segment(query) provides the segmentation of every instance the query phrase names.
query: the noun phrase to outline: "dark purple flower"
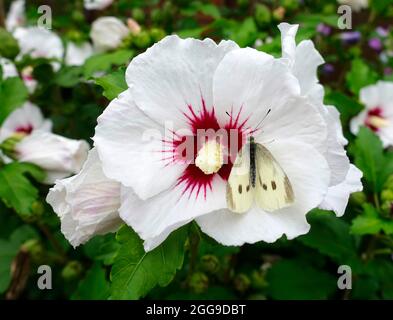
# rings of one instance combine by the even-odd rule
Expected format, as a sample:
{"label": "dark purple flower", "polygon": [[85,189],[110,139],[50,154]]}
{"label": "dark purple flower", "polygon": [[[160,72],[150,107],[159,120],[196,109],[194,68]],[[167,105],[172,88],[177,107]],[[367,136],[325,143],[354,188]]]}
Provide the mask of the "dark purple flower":
{"label": "dark purple flower", "polygon": [[318,32],[323,35],[326,36],[330,35],[332,31],[332,28],[329,26],[323,23],[320,23],[317,27],[317,32]]}
{"label": "dark purple flower", "polygon": [[378,38],[371,38],[368,42],[369,47],[376,51],[378,51],[378,52],[382,50],[383,49],[383,45],[381,40]]}
{"label": "dark purple flower", "polygon": [[327,63],[323,65],[322,70],[323,73],[328,75],[333,73],[335,70],[334,66],[332,64],[328,63]]}
{"label": "dark purple flower", "polygon": [[360,42],[361,37],[361,33],[358,31],[353,31],[349,32],[343,32],[340,36],[342,40],[343,41],[348,44],[356,44],[359,40]]}

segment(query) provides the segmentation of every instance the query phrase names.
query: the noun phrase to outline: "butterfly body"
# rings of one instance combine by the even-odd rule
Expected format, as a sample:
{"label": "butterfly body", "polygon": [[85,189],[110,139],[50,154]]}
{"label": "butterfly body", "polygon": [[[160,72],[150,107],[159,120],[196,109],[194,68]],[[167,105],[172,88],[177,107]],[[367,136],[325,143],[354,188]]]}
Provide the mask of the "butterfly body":
{"label": "butterfly body", "polygon": [[227,183],[227,204],[229,209],[234,212],[239,213],[247,212],[256,201],[257,206],[263,210],[268,212],[272,212],[292,205],[294,201],[294,193],[289,178],[270,152],[262,145],[256,142],[252,136],[249,142],[240,150],[235,161]]}

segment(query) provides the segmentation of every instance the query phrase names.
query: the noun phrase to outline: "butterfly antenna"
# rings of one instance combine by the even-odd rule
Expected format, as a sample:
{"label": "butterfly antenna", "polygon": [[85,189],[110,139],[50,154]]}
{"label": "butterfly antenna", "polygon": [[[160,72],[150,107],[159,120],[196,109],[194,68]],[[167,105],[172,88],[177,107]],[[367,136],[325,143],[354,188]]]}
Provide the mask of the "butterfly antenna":
{"label": "butterfly antenna", "polygon": [[271,108],[269,108],[269,109],[263,118],[258,124],[254,130],[252,131],[255,132],[259,130],[261,125],[266,118],[267,118],[271,111]]}

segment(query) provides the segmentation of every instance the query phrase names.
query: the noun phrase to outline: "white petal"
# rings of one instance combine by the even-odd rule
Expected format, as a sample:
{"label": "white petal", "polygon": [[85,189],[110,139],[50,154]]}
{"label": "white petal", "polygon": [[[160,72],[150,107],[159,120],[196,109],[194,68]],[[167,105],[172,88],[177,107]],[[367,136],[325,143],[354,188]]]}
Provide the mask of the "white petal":
{"label": "white petal", "polygon": [[[29,55],[33,58],[37,58],[56,59],[60,62],[63,59],[64,52],[64,48],[60,37],[53,32],[48,30],[44,28],[36,27],[29,27],[27,28],[20,28],[16,29],[13,35],[17,40],[19,44],[20,50],[17,60],[19,60],[25,55]],[[60,63],[58,62],[53,62],[52,65],[55,71],[60,70]]]}
{"label": "white petal", "polygon": [[329,170],[327,162],[322,155],[313,148],[307,145],[288,140],[274,143],[267,146],[289,177],[295,194],[295,204],[291,207],[279,210],[271,213],[265,212],[255,207],[245,214],[238,214],[223,210],[204,215],[196,220],[203,231],[224,245],[242,245],[246,243],[254,243],[259,241],[274,242],[285,233],[290,240],[309,231],[309,227],[305,215],[312,209],[318,206],[325,196],[328,188],[329,178]]}
{"label": "white petal", "polygon": [[282,46],[282,57],[286,60],[294,75],[298,80],[300,84],[302,94],[310,97],[315,101],[322,103],[324,94],[323,86],[320,85],[317,75],[317,70],[320,65],[324,63],[324,60],[318,51],[316,50],[313,42],[309,40],[302,41],[299,45],[296,45],[296,34],[298,30],[298,25],[291,25],[287,23],[282,23],[278,26],[281,32]]}
{"label": "white petal", "polygon": [[87,142],[80,140],[73,140],[50,133],[42,131],[37,131],[26,137],[16,145],[15,149],[17,153],[17,159],[22,162],[28,162],[36,165],[47,171],[46,183],[50,184],[54,182],[53,178],[65,177],[79,172],[86,159],[89,148]]}
{"label": "white petal", "polygon": [[140,200],[136,198],[132,189],[128,190],[122,194],[122,205],[120,209],[120,217],[137,232],[142,239],[146,241],[144,249],[151,250],[162,242],[172,231],[189,222],[197,217],[216,210],[226,207],[226,198],[225,194],[226,186],[225,182],[217,175],[213,178],[211,190],[207,189],[206,198],[203,191],[200,192],[199,196],[183,194],[184,186],[182,185],[172,188],[146,201]]}
{"label": "white petal", "polygon": [[369,3],[369,0],[338,0],[339,3],[342,4],[348,5],[356,11],[360,11],[361,9],[368,8]]}
{"label": "white petal", "polygon": [[3,78],[6,79],[12,77],[16,77],[18,76],[18,72],[14,64],[9,60],[5,58],[0,57],[0,65],[2,69],[3,73]]}
{"label": "white petal", "polygon": [[119,19],[115,17],[101,17],[93,22],[91,31],[90,36],[97,51],[106,51],[110,50],[115,49],[120,45],[122,41],[130,32],[124,23]]}
{"label": "white petal", "polygon": [[360,92],[360,99],[363,104],[365,104],[367,109],[370,109],[378,107],[382,108],[384,116],[391,117],[393,118],[393,82],[379,81],[377,84],[365,87]]}
{"label": "white petal", "polygon": [[120,184],[109,179],[103,174],[101,164],[95,149],[90,151],[87,161],[79,174],[70,178],[57,181],[55,186],[51,189],[47,197],[47,202],[50,204],[61,219],[61,231],[74,247],[86,242],[95,235],[116,231],[122,222],[119,217],[118,210],[120,206]]}
{"label": "white petal", "polygon": [[293,66],[296,54],[296,43],[295,39],[299,26],[300,25],[293,25],[286,23],[282,23],[278,25],[278,27],[281,33],[282,50],[282,54],[283,58],[288,59],[289,62],[291,67]]}
{"label": "white petal", "polygon": [[106,8],[112,4],[113,2],[113,0],[84,0],[84,5],[85,9],[90,10],[102,10]]}
{"label": "white petal", "polygon": [[196,114],[202,107],[202,97],[204,100],[207,108],[211,108],[213,103],[212,94],[212,82],[214,73],[218,65],[227,52],[239,48],[233,41],[223,41],[218,45],[210,39],[201,40],[189,39],[183,40],[176,36],[168,36],[140,55],[133,59],[126,73],[126,80],[132,91],[137,106],[150,117],[160,123],[170,120],[174,122],[175,130],[187,128],[187,119],[183,113],[189,114],[188,105],[191,105]]}
{"label": "white petal", "polygon": [[321,209],[328,210],[333,210],[336,214],[339,217],[343,215],[347,206],[350,194],[354,192],[362,191],[363,187],[361,181],[362,175],[363,175],[361,171],[353,165],[351,165],[347,175],[345,181],[338,185],[331,187],[329,187],[328,192],[324,200],[320,206]]}
{"label": "white petal", "polygon": [[350,124],[350,130],[352,134],[357,135],[361,126],[364,126],[366,118],[367,118],[367,111],[365,110],[364,110],[358,114],[358,115],[351,119]]}
{"label": "white petal", "polygon": [[16,0],[11,3],[10,9],[7,15],[6,21],[5,23],[6,25],[6,29],[11,32],[17,28],[22,26],[26,23],[25,10],[25,0]]}
{"label": "white petal", "polygon": [[113,100],[98,120],[98,124],[96,128],[96,133],[93,139],[97,148],[103,163],[103,168],[106,175],[128,187],[132,187],[140,198],[146,199],[159,193],[167,189],[174,184],[186,166],[178,163],[174,165],[168,163],[165,159],[169,154],[162,152],[166,146],[162,141],[165,137],[164,128],[159,125],[148,117],[136,107],[129,90],[127,90],[120,95],[118,99]]}
{"label": "white petal", "polygon": [[49,120],[45,120],[43,116],[39,107],[27,101],[23,106],[17,109],[10,114],[3,123],[0,129],[0,142],[7,138],[11,136],[17,132],[26,130],[31,132],[38,130],[48,132],[50,132],[52,127],[52,122]]}
{"label": "white petal", "polygon": [[72,42],[71,42],[69,43],[68,43],[66,52],[65,63],[70,66],[79,66],[83,65],[88,58],[93,55],[93,48],[89,42],[85,42],[82,44],[76,44]]}

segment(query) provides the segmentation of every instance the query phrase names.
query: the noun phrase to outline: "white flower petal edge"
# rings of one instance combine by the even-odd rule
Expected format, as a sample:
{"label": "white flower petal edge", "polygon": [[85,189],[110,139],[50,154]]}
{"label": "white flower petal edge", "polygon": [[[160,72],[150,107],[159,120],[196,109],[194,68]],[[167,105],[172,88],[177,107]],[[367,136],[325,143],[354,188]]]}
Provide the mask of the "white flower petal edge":
{"label": "white flower petal edge", "polygon": [[12,77],[16,77],[18,76],[18,72],[15,65],[9,60],[5,58],[0,57],[0,65],[2,69],[3,73],[3,78],[6,79]]}
{"label": "white flower petal edge", "polygon": [[85,42],[81,44],[77,44],[70,41],[67,45],[65,61],[66,65],[73,66],[79,66],[83,65],[88,58],[93,55],[94,51],[92,46],[89,42]]}
{"label": "white flower petal edge", "polygon": [[27,136],[15,146],[16,156],[17,160],[21,162],[27,162],[32,163],[44,169],[47,173],[45,183],[52,184],[56,180],[79,172],[87,157],[89,146],[86,141],[80,140],[73,140],[47,132],[38,130]]}
{"label": "white flower petal edge", "polygon": [[341,4],[348,5],[356,11],[361,11],[359,10],[364,9],[368,8],[369,4],[369,0],[338,0],[338,3]]}
{"label": "white flower petal edge", "polygon": [[308,40],[304,40],[297,45],[295,40],[298,29],[298,25],[291,25],[287,23],[282,23],[278,26],[281,32],[283,61],[287,63],[293,74],[298,79],[301,90],[301,94],[311,99],[313,105],[325,119],[328,129],[328,140],[326,153],[324,153],[332,171],[330,186],[334,186],[344,181],[350,165],[349,159],[344,148],[346,141],[342,134],[341,123],[336,109],[332,106],[327,107],[323,104],[324,92],[323,86],[319,82],[317,74],[318,67],[324,63],[324,59],[316,49],[312,41]]}
{"label": "white flower petal edge", "polygon": [[26,102],[23,106],[17,109],[10,114],[3,123],[0,129],[0,142],[18,132],[24,132],[27,134],[38,130],[48,132],[50,132],[52,128],[52,122],[44,118],[41,111],[39,107],[30,102]]}
{"label": "white flower petal edge", "polygon": [[122,21],[115,17],[109,17],[101,17],[93,22],[91,31],[90,36],[93,42],[94,46],[97,51],[106,51],[116,49],[120,45],[122,41],[130,32],[130,31]]}
{"label": "white flower petal edge", "polygon": [[380,138],[385,148],[393,145],[393,82],[379,81],[374,85],[372,85],[362,88],[360,92],[360,101],[364,104],[366,108],[350,121],[350,131],[355,135],[359,132],[360,127],[365,125],[366,120],[368,116],[368,112],[374,108],[378,108],[381,110],[383,118],[388,121],[387,125],[379,128],[376,133]]}
{"label": "white flower petal edge", "polygon": [[[25,55],[29,55],[33,58],[38,58],[55,59],[59,61],[63,59],[64,52],[64,48],[60,37],[53,32],[43,28],[37,27],[29,27],[27,28],[17,28],[14,33],[14,36],[17,40],[19,44],[20,48],[20,52],[17,59],[21,59]],[[59,70],[61,66],[59,62],[51,62],[55,71]]]}
{"label": "white flower petal edge", "polygon": [[349,199],[351,193],[361,191],[363,190],[361,179],[363,175],[361,171],[356,167],[354,165],[350,165],[350,169],[347,174],[345,181],[333,187],[329,187],[327,195],[322,203],[319,208],[326,210],[330,210],[334,211],[337,216],[340,217],[344,215],[346,207],[348,203]]}
{"label": "white flower petal edge", "polygon": [[106,8],[112,4],[113,2],[113,0],[84,0],[84,8],[87,10],[102,10]]}
{"label": "white flower petal edge", "polygon": [[202,230],[204,232],[222,244],[239,246],[245,243],[254,243],[259,241],[274,242],[284,234],[291,239],[308,232],[310,227],[306,219],[306,214],[321,203],[326,194],[330,178],[328,165],[324,157],[311,146],[289,139],[289,140],[272,143],[269,149],[287,174],[292,184],[295,193],[296,201],[293,206],[270,213],[265,212],[256,207],[244,214],[237,214],[227,210],[222,210],[205,215],[196,219]]}
{"label": "white flower petal edge", "polygon": [[213,105],[213,75],[218,65],[227,53],[238,48],[237,44],[232,41],[222,41],[217,45],[212,39],[198,40],[189,38],[184,40],[176,36],[168,36],[151,47],[144,53],[134,58],[127,69],[126,78],[128,85],[131,89],[136,105],[152,119],[161,124],[166,120],[174,121],[174,130],[188,128],[187,119],[183,113],[190,115],[188,105],[197,111],[202,109],[202,98],[209,110]]}
{"label": "white flower petal edge", "polygon": [[95,149],[93,149],[89,152],[89,156],[80,173],[73,177],[56,181],[56,185],[50,190],[46,200],[52,207],[61,220],[61,231],[70,243],[75,247],[86,242],[95,235],[105,234],[109,232],[115,232],[122,223],[122,221],[119,217],[118,210],[120,206],[120,184],[109,179],[103,174],[100,160]]}
{"label": "white flower petal edge", "polygon": [[22,26],[24,25],[26,21],[25,12],[25,0],[17,0],[12,2],[9,11],[7,15],[5,25],[6,23],[6,29],[11,32],[17,28]]}
{"label": "white flower petal edge", "polygon": [[145,240],[145,250],[152,250],[162,242],[173,231],[198,217],[207,213],[226,208],[226,196],[225,198],[226,187],[225,183],[218,175],[213,180],[211,188],[214,192],[207,192],[206,197],[193,195],[189,197],[187,194],[183,194],[184,188],[180,185],[169,189],[145,201],[138,199],[135,195],[133,189],[129,189],[122,193],[122,204],[120,210],[120,217],[137,232],[142,239]]}
{"label": "white flower petal edge", "polygon": [[147,199],[173,186],[183,170],[187,166],[181,164],[169,165],[162,159],[169,154],[162,152],[163,148],[163,144],[162,140],[165,136],[164,127],[159,125],[148,117],[136,106],[129,89],[120,95],[117,99],[113,100],[103,113],[98,119],[98,123],[95,135],[93,139],[103,163],[103,170],[108,177],[118,181],[127,187],[132,187],[137,195],[142,199]]}

